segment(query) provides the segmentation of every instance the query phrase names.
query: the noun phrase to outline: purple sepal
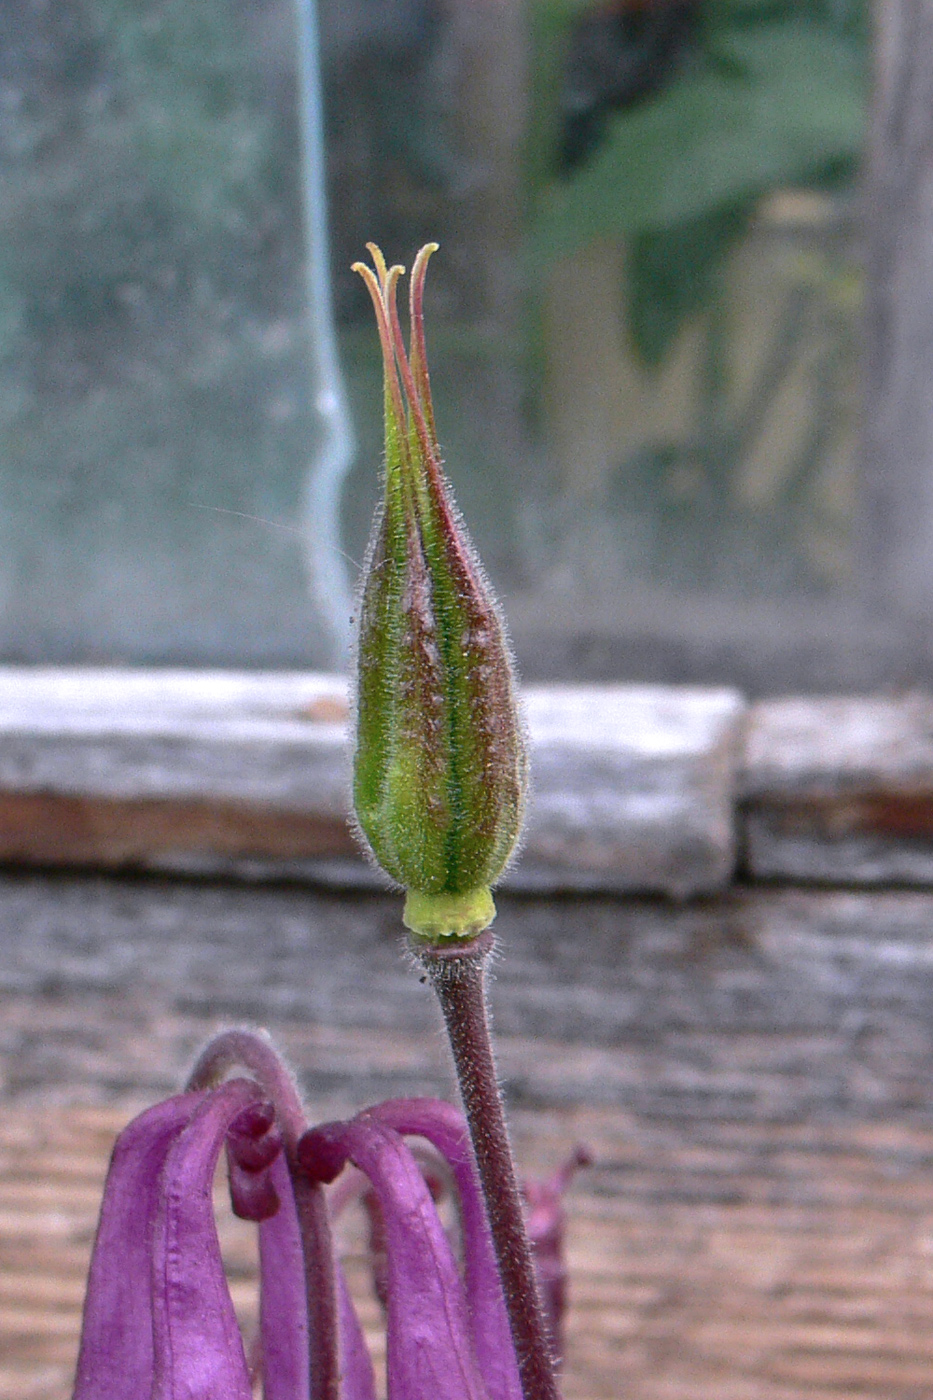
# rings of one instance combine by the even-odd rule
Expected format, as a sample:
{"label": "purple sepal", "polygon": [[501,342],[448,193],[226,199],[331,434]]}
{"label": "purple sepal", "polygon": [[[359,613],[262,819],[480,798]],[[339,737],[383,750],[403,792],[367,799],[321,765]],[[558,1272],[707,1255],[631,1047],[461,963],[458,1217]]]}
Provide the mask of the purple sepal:
{"label": "purple sepal", "polygon": [[240,1079],[225,1082],[202,1101],[171,1145],[165,1159],[152,1240],[152,1322],[154,1362],[150,1400],[252,1400],[252,1387],[239,1328],[225,1277],[213,1211],[212,1189],[215,1166],[230,1123],[260,1096],[256,1084]]}
{"label": "purple sepal", "polygon": [[112,1154],[89,1274],[73,1400],[149,1400],[154,1362],[152,1314],[151,1238],[164,1164],[172,1143],[205,1098],[204,1092],[176,1096],[139,1115],[119,1135]]}
{"label": "purple sepal", "polygon": [[522,1389],[503,1294],[466,1121],[453,1105],[434,1098],[391,1099],[370,1109],[365,1115],[404,1135],[417,1135],[429,1141],[449,1164],[456,1183],[460,1201],[467,1303],[475,1353],[490,1396],[497,1400],[522,1400]]}
{"label": "purple sepal", "polygon": [[310,1131],[299,1143],[299,1159],[313,1173],[319,1163],[329,1175],[340,1161],[350,1160],[368,1176],[377,1194],[384,1218],[388,1256],[387,1368],[388,1400],[490,1400],[477,1364],[462,1282],[433,1202],[416,1161],[397,1133],[365,1114],[349,1122],[329,1124]]}
{"label": "purple sepal", "polygon": [[257,1172],[250,1172],[241,1168],[234,1160],[228,1160],[228,1173],[231,1205],[234,1212],[241,1219],[258,1223],[274,1217],[280,1207],[280,1197],[274,1186],[268,1169]]}

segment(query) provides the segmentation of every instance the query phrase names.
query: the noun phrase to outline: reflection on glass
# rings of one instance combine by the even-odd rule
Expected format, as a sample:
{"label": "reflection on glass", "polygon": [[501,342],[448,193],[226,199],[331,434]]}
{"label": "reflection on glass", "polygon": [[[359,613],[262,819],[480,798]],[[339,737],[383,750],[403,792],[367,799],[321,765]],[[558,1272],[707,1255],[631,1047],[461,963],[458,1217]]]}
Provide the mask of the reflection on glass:
{"label": "reflection on glass", "polygon": [[763,7],[743,0],[676,0],[657,6],[539,0],[535,13],[534,114],[531,145],[532,245],[541,274],[539,403],[555,479],[556,507],[536,599],[523,595],[514,608],[517,637],[554,667],[675,679],[727,677],[752,685],[781,683],[760,645],[762,631],[781,633],[793,653],[802,599],[834,599],[850,588],[853,505],[855,330],[861,292],[851,194],[864,140],[867,42],[865,6],[793,0]]}
{"label": "reflection on glass", "polygon": [[[337,195],[338,243],[349,249],[368,218],[395,258],[427,236],[439,237],[438,275],[449,279],[431,311],[441,431],[452,478],[507,606],[525,674],[722,679],[775,686],[795,653],[820,651],[810,632],[814,606],[828,608],[823,631],[834,632],[836,603],[852,595],[857,324],[862,293],[853,191],[865,137],[867,31],[864,4],[813,0],[667,0],[666,4],[607,3],[603,0],[538,0],[531,6],[480,6],[470,29],[452,7],[428,3],[349,7],[397,23],[392,40],[350,43],[332,96],[334,189],[355,188],[366,215]],[[474,122],[479,103],[463,75],[479,73],[512,114],[513,138],[484,153]],[[346,362],[354,385],[366,377],[354,337],[358,311],[349,288],[340,298]],[[519,297],[474,282],[474,269],[490,264],[522,271]],[[509,50],[492,10],[520,18]],[[401,89],[412,95],[405,113],[371,95]],[[359,473],[348,503],[348,532],[356,526]],[[461,82],[445,88],[437,75],[453,73]]]}
{"label": "reflection on glass", "polygon": [[[545,331],[548,354],[543,406],[562,494],[560,559],[550,566],[553,586],[610,595],[627,581],[736,595],[792,589],[812,593],[849,582],[854,432],[854,328],[861,292],[848,208],[834,200],[801,192],[777,196],[758,205],[752,227],[719,270],[701,312],[689,319],[654,365],[634,352],[625,335],[622,295],[631,256],[622,244],[597,243],[561,262],[547,288]],[[581,325],[573,320],[580,304],[593,308]]]}
{"label": "reflection on glass", "polygon": [[[533,0],[319,0],[327,162],[329,267],[320,187],[302,176],[317,132],[292,0],[91,0],[61,8],[13,0],[0,12],[0,519],[0,633],[4,657],[282,665],[331,663],[376,494],[381,445],[380,369],[363,294],[348,268],[371,238],[403,264],[426,239],[439,241],[427,306],[439,432],[455,490],[510,615],[526,674],[726,678],[773,686],[819,610],[852,595],[856,337],[861,281],[853,189],[864,141],[867,29],[865,0]],[[343,489],[350,440],[328,328],[331,296],[358,451]]]}

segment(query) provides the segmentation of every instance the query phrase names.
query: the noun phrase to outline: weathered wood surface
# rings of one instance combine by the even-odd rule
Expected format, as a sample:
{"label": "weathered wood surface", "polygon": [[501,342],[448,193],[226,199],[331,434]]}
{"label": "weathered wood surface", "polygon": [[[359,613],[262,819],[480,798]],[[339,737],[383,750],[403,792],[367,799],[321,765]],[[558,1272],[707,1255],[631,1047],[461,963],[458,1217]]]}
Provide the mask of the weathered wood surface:
{"label": "weathered wood surface", "polygon": [[[491,999],[512,1099],[528,1106],[600,1102],[666,1121],[721,1116],[744,1121],[798,1121],[813,1110],[870,1116],[888,1112],[926,1114],[933,1033],[933,897],[920,893],[747,892],[680,908],[662,902],[579,897],[547,900],[502,896],[497,926],[504,955],[497,967]],[[365,1095],[449,1090],[446,1061],[436,1055],[434,1001],[406,964],[397,896],[329,895],[304,889],[9,874],[0,880],[0,1088],[8,1100],[51,1093],[66,1097],[154,1094],[176,1084],[208,1023],[246,1022],[289,1026],[302,1043],[293,1051],[314,1092],[359,1094],[361,1066],[366,1063]],[[365,1058],[373,1030],[382,1038],[382,1052],[371,1065]],[[355,1035],[362,1036],[360,1055],[347,1057]]]}
{"label": "weathered wood surface", "polygon": [[[499,925],[503,950],[492,995],[502,1069],[524,1170],[544,1170],[578,1139],[591,1143],[598,1163],[573,1189],[570,1244],[573,1296],[566,1400],[830,1400],[924,1400],[933,1388],[933,897],[918,893],[745,892],[690,907],[602,897],[548,901],[503,896]],[[0,880],[0,1393],[8,1400],[65,1400],[74,1352],[81,1285],[107,1147],[116,1126],[133,1108],[174,1087],[206,1032],[225,1021],[265,1023],[290,1054],[317,1114],[345,1113],[387,1093],[452,1091],[430,998],[404,960],[395,898],[326,896],[305,890],[33,876]],[[249,1264],[244,1236],[227,1231],[241,1301],[248,1306]]]}
{"label": "weathered wood surface", "polygon": [[751,877],[861,884],[933,884],[933,697],[918,692],[899,696],[795,698],[759,702],[750,708],[741,787],[745,867]]}
{"label": "weathered wood surface", "polygon": [[[888,696],[784,698],[745,706],[735,691],[636,686],[573,687],[530,687],[523,693],[533,756],[534,783],[524,850],[505,886],[524,891],[657,892],[682,898],[723,890],[733,877],[737,848],[747,877],[828,883],[933,886],[933,697],[918,693]],[[317,675],[0,668],[0,861],[32,865],[141,869],[377,887],[379,878],[360,858],[349,831],[345,683],[338,677]]]}
{"label": "weathered wood surface", "polygon": [[[359,856],[347,826],[349,780],[345,683],[340,677],[296,674],[1,668],[0,673],[0,860],[47,865],[92,865],[303,878],[372,885],[377,879]],[[734,860],[733,800],[743,702],[734,691],[607,686],[530,688],[523,694],[535,775],[523,854],[507,881],[514,888],[644,890],[684,897],[721,888],[731,877]]]}
{"label": "weathered wood surface", "polygon": [[532,754],[532,791],[521,859],[505,886],[537,890],[570,889],[658,892],[682,898],[723,888],[731,878],[735,858],[734,797],[744,705],[737,692],[728,690],[625,686],[529,687],[523,696]]}
{"label": "weathered wood surface", "polygon": [[[568,1198],[571,1293],[563,1393],[568,1400],[824,1400],[841,1396],[872,1400],[927,1400],[933,1363],[933,1194],[928,1170],[933,1134],[906,1129],[900,1133],[901,1173],[890,1172],[890,1135],[845,1131],[803,1135],[774,1131],[760,1171],[747,1143],[706,1145],[692,1153],[660,1134],[633,1150],[629,1123],[608,1113],[563,1111],[535,1123],[520,1114],[516,1144],[526,1170],[548,1171],[571,1142],[585,1138],[609,1162],[618,1181],[640,1174],[656,1183],[653,1192],[606,1192],[599,1182],[580,1181]],[[0,1392],[6,1400],[69,1400],[84,1280],[106,1163],[113,1138],[135,1107],[127,1104],[33,1114],[16,1107],[0,1117]],[[230,1217],[220,1198],[221,1235],[238,1311],[248,1328],[255,1317],[255,1252],[248,1227]],[[350,1234],[348,1272],[378,1349],[378,1314]],[[682,1183],[698,1181],[700,1161],[718,1159],[732,1184],[730,1194],[688,1194]],[[789,1181],[797,1199],[785,1200]],[[908,1175],[908,1154],[918,1169]],[[735,1157],[752,1168],[736,1169]]]}

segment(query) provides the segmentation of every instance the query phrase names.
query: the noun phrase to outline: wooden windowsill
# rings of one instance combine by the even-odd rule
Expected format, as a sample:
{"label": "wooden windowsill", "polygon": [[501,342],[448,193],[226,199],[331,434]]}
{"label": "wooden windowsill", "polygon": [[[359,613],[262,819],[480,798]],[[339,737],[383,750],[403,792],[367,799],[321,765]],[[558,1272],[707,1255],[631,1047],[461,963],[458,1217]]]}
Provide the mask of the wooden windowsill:
{"label": "wooden windowsill", "polygon": [[[682,899],[723,890],[736,878],[844,884],[933,885],[933,698],[926,696],[804,697],[748,703],[731,688],[618,685],[528,687],[522,694],[532,751],[533,787],[523,854],[504,882],[512,889],[545,892],[648,892]],[[380,880],[361,857],[348,827],[349,762],[346,682],[323,674],[0,667],[0,863],[150,870],[375,886]]]}

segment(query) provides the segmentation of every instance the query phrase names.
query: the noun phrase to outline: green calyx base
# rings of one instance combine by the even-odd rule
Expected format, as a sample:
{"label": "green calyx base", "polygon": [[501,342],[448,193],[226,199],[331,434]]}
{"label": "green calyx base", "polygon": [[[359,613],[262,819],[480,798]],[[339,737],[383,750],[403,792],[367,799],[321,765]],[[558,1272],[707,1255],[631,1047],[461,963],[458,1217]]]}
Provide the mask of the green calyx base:
{"label": "green calyx base", "polygon": [[449,940],[468,940],[479,935],[493,922],[496,912],[491,892],[487,886],[461,893],[430,894],[413,890],[407,891],[403,914],[403,923],[418,939],[433,943],[445,943]]}

